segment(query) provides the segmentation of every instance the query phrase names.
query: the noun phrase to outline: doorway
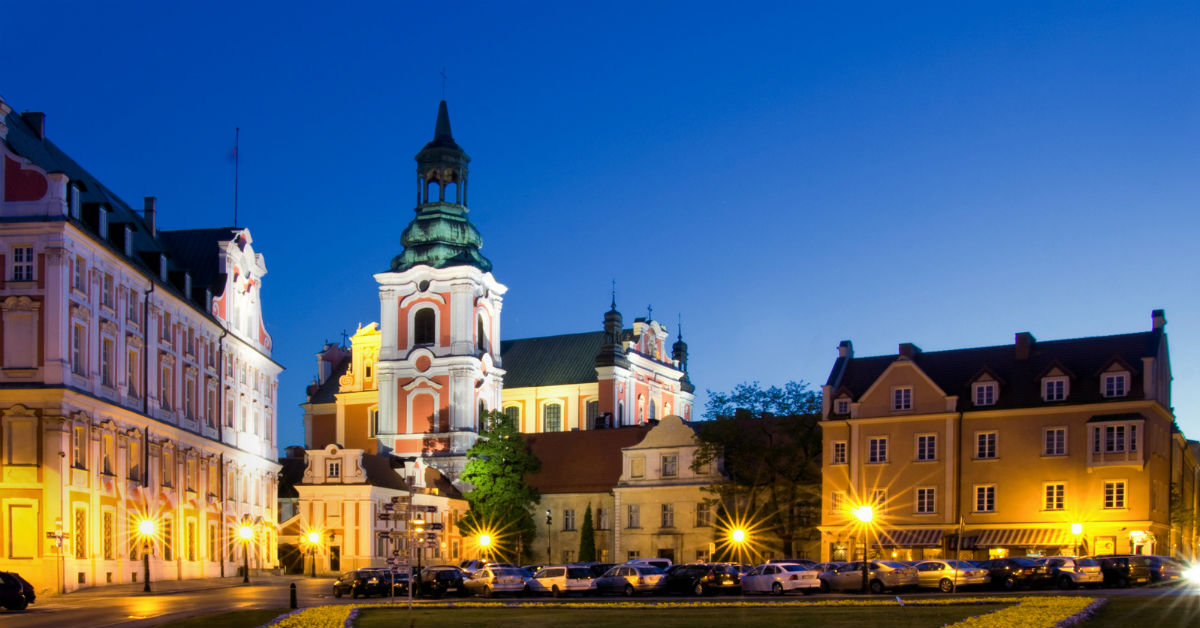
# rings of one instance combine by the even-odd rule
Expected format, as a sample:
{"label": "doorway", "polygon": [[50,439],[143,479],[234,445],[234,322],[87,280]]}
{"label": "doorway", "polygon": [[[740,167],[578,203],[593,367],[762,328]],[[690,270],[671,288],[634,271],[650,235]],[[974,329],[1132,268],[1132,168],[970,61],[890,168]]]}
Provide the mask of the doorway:
{"label": "doorway", "polygon": [[340,546],[330,546],[330,571],[334,573],[340,573]]}

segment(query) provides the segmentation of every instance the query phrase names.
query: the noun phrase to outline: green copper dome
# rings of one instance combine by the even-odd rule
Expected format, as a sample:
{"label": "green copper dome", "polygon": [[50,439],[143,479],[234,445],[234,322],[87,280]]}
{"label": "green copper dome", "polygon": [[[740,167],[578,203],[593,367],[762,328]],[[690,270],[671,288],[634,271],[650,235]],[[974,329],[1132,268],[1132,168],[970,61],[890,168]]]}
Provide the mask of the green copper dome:
{"label": "green copper dome", "polygon": [[[416,155],[418,179],[417,215],[402,233],[403,251],[391,260],[392,272],[402,272],[419,265],[426,265],[435,268],[458,266],[473,266],[487,273],[492,267],[492,263],[479,253],[483,238],[467,218],[466,195],[469,158],[451,135],[447,104],[443,99],[439,106],[434,138]],[[448,199],[447,190],[448,186],[453,186],[454,196]]]}

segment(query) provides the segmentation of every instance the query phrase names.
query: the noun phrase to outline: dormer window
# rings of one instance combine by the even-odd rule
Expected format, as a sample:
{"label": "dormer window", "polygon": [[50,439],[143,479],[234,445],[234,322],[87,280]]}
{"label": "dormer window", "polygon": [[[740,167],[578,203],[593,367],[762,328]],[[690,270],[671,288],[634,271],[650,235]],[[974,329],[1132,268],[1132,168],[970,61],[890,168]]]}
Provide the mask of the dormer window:
{"label": "dormer window", "polygon": [[974,384],[974,393],[973,397],[975,406],[987,406],[994,405],[996,401],[996,392],[997,386],[995,382],[982,382]]}
{"label": "dormer window", "polygon": [[104,239],[108,239],[108,209],[102,205],[98,211],[97,224],[97,228],[100,238]]}
{"label": "dormer window", "polygon": [[893,390],[893,411],[912,410],[912,395],[913,391],[912,387],[898,387]]}
{"label": "dormer window", "polygon": [[845,398],[840,398],[835,401],[835,406],[834,413],[844,415],[849,413],[850,400]]}
{"label": "dormer window", "polygon": [[70,216],[77,220],[81,220],[81,197],[80,190],[77,184],[73,183],[68,187],[68,201]]}
{"label": "dormer window", "polygon": [[1108,373],[1103,376],[1103,387],[1102,392],[1104,397],[1112,398],[1113,397],[1125,397],[1128,393],[1128,373],[1120,372],[1122,373]]}
{"label": "dormer window", "polygon": [[124,228],[124,253],[126,257],[132,256],[133,246],[132,247],[133,231],[130,225],[126,225]]}
{"label": "dormer window", "polygon": [[1066,399],[1069,391],[1068,378],[1064,377],[1048,377],[1043,379],[1043,400],[1048,402],[1061,401]]}
{"label": "dormer window", "polygon": [[327,467],[328,471],[327,473],[327,477],[332,478],[336,478],[340,477],[341,463],[339,462],[329,462]]}

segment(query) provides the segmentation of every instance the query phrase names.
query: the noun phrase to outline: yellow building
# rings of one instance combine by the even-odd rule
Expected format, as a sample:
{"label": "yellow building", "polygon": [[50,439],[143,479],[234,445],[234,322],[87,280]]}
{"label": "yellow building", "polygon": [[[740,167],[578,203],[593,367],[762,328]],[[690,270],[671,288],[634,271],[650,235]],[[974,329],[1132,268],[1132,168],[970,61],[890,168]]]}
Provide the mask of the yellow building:
{"label": "yellow building", "polygon": [[893,356],[855,357],[849,340],[843,342],[823,394],[823,470],[822,558],[836,560],[861,555],[864,529],[852,515],[854,507],[872,506],[875,516],[868,535],[872,554],[909,558],[949,556],[961,547],[965,558],[1013,554],[1127,553],[1193,555],[1196,531],[1170,525],[1171,488],[1189,491],[1185,507],[1195,516],[1196,451],[1174,427],[1170,400],[1171,376],[1163,311],[1154,311],[1150,332],[1042,342],[1020,332],[1012,345],[928,352],[906,343]]}

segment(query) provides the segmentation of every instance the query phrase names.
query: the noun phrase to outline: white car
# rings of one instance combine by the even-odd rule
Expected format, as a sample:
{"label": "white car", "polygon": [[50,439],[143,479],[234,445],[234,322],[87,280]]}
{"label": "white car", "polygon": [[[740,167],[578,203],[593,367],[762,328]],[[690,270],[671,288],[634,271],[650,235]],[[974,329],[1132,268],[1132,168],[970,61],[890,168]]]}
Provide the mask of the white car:
{"label": "white car", "polygon": [[624,564],[628,565],[639,566],[648,566],[655,567],[665,572],[667,570],[673,565],[673,561],[668,558],[635,558],[629,560]]}
{"label": "white car", "polygon": [[1099,562],[1092,558],[1060,557],[1052,557],[1044,559],[1045,566],[1051,569],[1054,576],[1054,582],[1061,589],[1070,589],[1085,586],[1098,586],[1103,583],[1103,576]]}
{"label": "white car", "polygon": [[525,582],[525,574],[521,569],[514,567],[486,567],[477,571],[464,581],[464,586],[467,591],[485,597],[490,597],[495,594],[502,593],[520,594],[524,592]]}
{"label": "white car", "polygon": [[819,590],[821,585],[819,577],[820,572],[806,567],[800,564],[788,563],[758,565],[741,577],[742,591],[746,593],[769,593],[775,595],[782,595],[791,591],[800,590],[807,595]]}
{"label": "white car", "polygon": [[545,567],[537,572],[528,583],[531,592],[541,594],[549,594],[555,597],[570,593],[577,593],[585,595],[595,592],[594,575],[590,569],[584,566],[558,565]]}

